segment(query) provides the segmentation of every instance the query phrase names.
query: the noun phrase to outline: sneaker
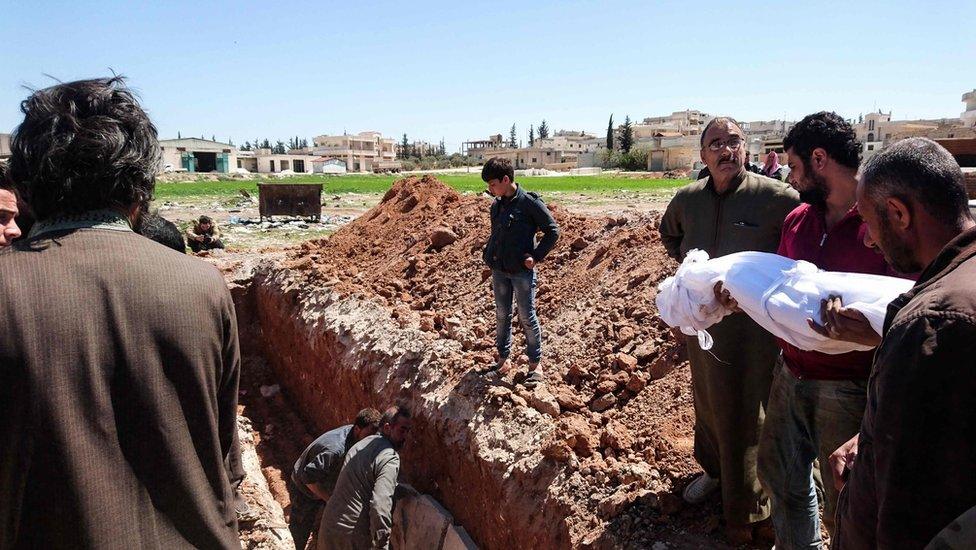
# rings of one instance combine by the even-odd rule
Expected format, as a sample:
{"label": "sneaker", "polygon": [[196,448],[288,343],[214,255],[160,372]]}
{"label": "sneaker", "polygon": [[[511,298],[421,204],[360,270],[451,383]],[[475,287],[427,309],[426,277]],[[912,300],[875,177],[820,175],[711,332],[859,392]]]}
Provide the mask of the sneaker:
{"label": "sneaker", "polygon": [[704,502],[710,494],[718,488],[720,483],[719,479],[710,477],[707,473],[703,474],[691,482],[685,489],[683,493],[683,498],[687,503],[695,505]]}

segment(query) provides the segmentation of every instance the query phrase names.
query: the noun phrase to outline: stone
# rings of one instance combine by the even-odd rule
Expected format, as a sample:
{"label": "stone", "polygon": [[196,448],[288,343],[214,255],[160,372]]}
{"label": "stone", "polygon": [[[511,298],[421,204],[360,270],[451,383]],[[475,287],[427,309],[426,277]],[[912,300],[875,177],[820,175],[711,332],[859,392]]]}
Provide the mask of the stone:
{"label": "stone", "polygon": [[625,345],[631,341],[636,335],[636,331],[629,325],[624,325],[618,332],[618,342],[621,346]]}
{"label": "stone", "polygon": [[439,227],[434,229],[430,236],[430,248],[433,250],[439,250],[457,241],[458,237],[456,233],[447,228]]}
{"label": "stone", "polygon": [[441,550],[478,550],[477,546],[463,527],[455,525],[453,525],[448,528],[444,538]]}
{"label": "stone", "polygon": [[612,518],[618,515],[632,502],[631,495],[625,491],[621,490],[598,502],[598,511],[602,517],[607,519]]}
{"label": "stone", "polygon": [[554,396],[543,386],[539,386],[530,391],[520,392],[519,395],[524,398],[529,405],[533,408],[544,414],[548,415],[554,418],[558,417],[560,413],[560,407]]}
{"label": "stone", "polygon": [[615,395],[611,393],[608,393],[596,398],[591,404],[591,409],[598,412],[602,412],[608,409],[616,403],[617,399]]}
{"label": "stone", "polygon": [[617,384],[614,380],[606,379],[599,382],[596,389],[597,393],[603,394],[613,392],[617,388]]}
{"label": "stone", "polygon": [[605,427],[601,439],[602,446],[606,448],[619,449],[628,449],[632,447],[633,443],[633,438],[628,428],[622,423],[612,419]]}
{"label": "stone", "polygon": [[579,237],[570,244],[570,248],[575,251],[579,251],[585,249],[588,245],[588,243],[583,237]]}
{"label": "stone", "polygon": [[627,390],[635,394],[639,393],[647,385],[647,381],[645,378],[645,376],[639,373],[632,373],[626,385]]}
{"label": "stone", "polygon": [[599,446],[599,440],[594,431],[586,420],[581,416],[574,414],[571,414],[561,417],[558,424],[558,433],[579,456],[586,457],[590,457]]}
{"label": "stone", "polygon": [[623,353],[618,353],[616,356],[616,363],[619,368],[626,371],[630,372],[637,368],[638,362],[637,358],[631,355]]}
{"label": "stone", "polygon": [[562,410],[575,411],[579,410],[585,407],[585,403],[579,395],[569,387],[561,385],[554,390],[554,396],[559,406]]}
{"label": "stone", "polygon": [[[572,448],[568,445],[566,441],[553,440],[550,443],[543,447],[541,452],[544,457],[553,459],[558,462],[567,462],[573,454]],[[575,442],[575,439],[571,440]]]}
{"label": "stone", "polygon": [[391,535],[391,547],[406,548],[440,548],[447,532],[453,523],[453,518],[449,512],[428,494],[417,497],[401,499],[398,503],[394,515],[394,523]]}
{"label": "stone", "polygon": [[657,353],[657,344],[653,341],[642,342],[633,352],[633,355],[637,358],[640,363],[645,363]]}

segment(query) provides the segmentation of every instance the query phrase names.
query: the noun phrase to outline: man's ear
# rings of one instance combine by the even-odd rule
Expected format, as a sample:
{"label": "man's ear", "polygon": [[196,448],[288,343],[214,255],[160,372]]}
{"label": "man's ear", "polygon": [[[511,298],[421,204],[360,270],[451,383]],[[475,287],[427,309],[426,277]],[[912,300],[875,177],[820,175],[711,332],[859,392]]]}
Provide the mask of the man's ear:
{"label": "man's ear", "polygon": [[810,161],[811,167],[812,167],[818,170],[823,170],[825,167],[829,158],[825,149],[821,148],[816,148],[811,152]]}
{"label": "man's ear", "polygon": [[903,232],[908,230],[911,226],[914,220],[912,210],[907,204],[897,197],[888,197],[885,202],[885,207],[887,211],[889,222],[891,226]]}

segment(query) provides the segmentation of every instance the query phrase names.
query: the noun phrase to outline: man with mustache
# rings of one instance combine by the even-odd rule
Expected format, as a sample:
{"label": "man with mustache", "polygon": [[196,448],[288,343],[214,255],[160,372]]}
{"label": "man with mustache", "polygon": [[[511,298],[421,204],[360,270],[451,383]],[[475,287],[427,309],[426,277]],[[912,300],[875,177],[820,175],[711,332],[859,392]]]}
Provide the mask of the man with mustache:
{"label": "man with mustache", "polygon": [[393,500],[400,466],[399,451],[405,443],[412,425],[410,412],[404,406],[394,406],[385,411],[380,422],[380,434],[366,437],[353,446],[348,452],[338,480],[325,508],[317,538],[317,550],[347,550],[388,549],[392,527]]}
{"label": "man with mustache", "polygon": [[910,138],[891,145],[866,163],[857,186],[856,199],[867,228],[865,244],[878,247],[889,264],[900,272],[922,272],[913,288],[890,303],[882,332],[883,338],[875,354],[867,392],[867,403],[859,434],[830,456],[834,480],[843,486],[838,503],[834,549],[923,548],[945,527],[976,504],[976,408],[971,404],[976,385],[976,226],[968,207],[962,170],[949,152],[926,138]]}
{"label": "man with mustache", "polygon": [[[720,487],[727,535],[734,543],[748,543],[757,535],[767,539],[771,534],[768,522],[758,525],[770,516],[768,500],[763,494],[756,473],[757,448],[778,351],[775,339],[743,313],[733,313],[709,329],[715,344],[710,351],[701,350],[696,338],[686,338],[692,372],[695,413],[695,456],[705,473],[690,484],[684,492],[685,501],[695,504],[703,502],[710,493]],[[783,220],[799,203],[798,193],[784,183],[745,170],[745,136],[734,118],[718,117],[709,122],[701,137],[701,158],[711,174],[679,190],[668,206],[660,227],[661,239],[670,256],[680,261],[692,249],[703,249],[713,258],[746,250],[775,252],[779,243]]]}
{"label": "man with mustache", "polygon": [[[829,454],[858,431],[865,404],[867,383],[873,351],[859,351],[834,355],[801,350],[780,339],[782,363],[775,373],[759,447],[758,472],[763,486],[771,500],[777,548],[819,548],[822,544],[812,463],[819,458],[825,494],[824,521],[832,534],[837,492],[831,482],[828,461]],[[861,148],[852,126],[834,112],[819,112],[807,116],[794,126],[784,139],[790,170],[790,181],[804,202],[785,218],[778,254],[796,260],[805,260],[824,270],[885,275],[890,271],[883,257],[863,244],[866,226],[858,211],[855,196]],[[865,344],[874,345],[878,337],[871,331]],[[820,330],[834,330],[830,323]]]}

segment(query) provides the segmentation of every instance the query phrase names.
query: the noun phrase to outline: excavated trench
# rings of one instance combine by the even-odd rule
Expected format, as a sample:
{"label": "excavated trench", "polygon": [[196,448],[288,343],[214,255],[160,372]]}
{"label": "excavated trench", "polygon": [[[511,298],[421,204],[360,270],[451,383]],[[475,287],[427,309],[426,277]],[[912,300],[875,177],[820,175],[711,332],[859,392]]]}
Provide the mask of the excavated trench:
{"label": "excavated trench", "polygon": [[393,540],[398,548],[593,548],[725,548],[719,534],[719,503],[689,510],[681,504],[680,490],[698,471],[691,456],[693,418],[689,373],[652,306],[657,283],[675,267],[658,244],[656,215],[611,219],[576,216],[552,207],[563,230],[560,242],[541,270],[537,305],[546,335],[547,384],[531,392],[515,381],[480,374],[492,361],[494,308],[478,252],[487,235],[487,201],[477,196],[462,196],[430,177],[397,181],[380,204],[334,235],[267,258],[228,275],[237,308],[244,359],[241,414],[249,421],[262,473],[275,500],[287,512],[287,493],[283,479],[306,444],[320,432],[349,421],[360,408],[402,402],[414,411],[414,430],[401,455],[401,478],[429,496],[399,509],[400,531]]}

